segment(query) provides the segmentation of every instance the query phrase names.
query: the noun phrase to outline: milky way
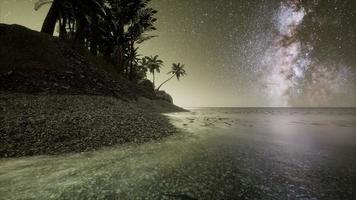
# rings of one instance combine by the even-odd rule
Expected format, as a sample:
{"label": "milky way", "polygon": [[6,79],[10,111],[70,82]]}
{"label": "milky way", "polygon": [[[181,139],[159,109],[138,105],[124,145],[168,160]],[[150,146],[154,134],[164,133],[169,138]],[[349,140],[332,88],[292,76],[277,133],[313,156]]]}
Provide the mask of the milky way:
{"label": "milky way", "polygon": [[267,51],[264,59],[262,65],[266,65],[268,72],[266,79],[267,81],[267,87],[269,94],[272,99],[271,104],[273,106],[289,106],[291,95],[296,89],[298,93],[299,80],[303,78],[310,62],[308,57],[303,55],[302,52],[301,43],[296,36],[298,28],[302,22],[306,14],[304,9],[298,1],[290,1],[282,3],[275,18],[275,22],[277,35],[273,46]]}
{"label": "milky way", "polygon": [[265,53],[260,63],[266,71],[265,78],[265,83],[271,106],[293,106],[296,98],[304,100],[304,105],[319,106],[328,105],[331,97],[341,91],[350,77],[351,72],[349,67],[334,63],[329,60],[321,61],[317,62],[310,56],[314,49],[310,43],[302,42],[298,36],[298,31],[308,13],[299,0],[288,0],[282,2],[274,18],[274,22],[276,35],[272,44]]}

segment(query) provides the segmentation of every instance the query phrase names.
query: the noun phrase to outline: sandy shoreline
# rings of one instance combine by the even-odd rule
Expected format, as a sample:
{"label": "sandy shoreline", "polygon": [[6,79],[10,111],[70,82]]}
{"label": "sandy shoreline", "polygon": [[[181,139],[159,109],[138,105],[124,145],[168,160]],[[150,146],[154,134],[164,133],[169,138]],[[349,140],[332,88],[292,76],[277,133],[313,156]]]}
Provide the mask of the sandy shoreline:
{"label": "sandy shoreline", "polygon": [[161,139],[174,133],[177,130],[169,123],[168,119],[158,113],[165,112],[181,111],[181,109],[167,102],[156,100],[123,101],[119,99],[111,97],[76,95],[39,95],[17,94],[2,94],[0,96],[0,131],[1,135],[0,146],[0,157],[12,157],[69,153],[96,150],[106,146],[128,143],[139,143]]}
{"label": "sandy shoreline", "polygon": [[[335,110],[306,110],[254,109],[206,110],[195,110],[189,113],[175,113],[167,114],[171,123],[178,129],[177,133],[163,139],[137,145],[133,144],[119,145],[85,153],[50,156],[39,156],[5,159],[0,159],[0,196],[9,199],[167,199],[182,197],[194,199],[340,199],[349,199],[355,195],[353,184],[356,175],[354,151],[355,147],[356,110],[339,109]],[[231,126],[224,122],[232,123]]]}

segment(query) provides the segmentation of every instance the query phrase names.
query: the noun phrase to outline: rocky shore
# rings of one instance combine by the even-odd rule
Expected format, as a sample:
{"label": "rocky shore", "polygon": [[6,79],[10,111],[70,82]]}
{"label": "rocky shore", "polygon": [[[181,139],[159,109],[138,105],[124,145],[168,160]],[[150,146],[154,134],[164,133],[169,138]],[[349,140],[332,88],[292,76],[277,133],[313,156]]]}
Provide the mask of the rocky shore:
{"label": "rocky shore", "polygon": [[0,144],[0,157],[11,157],[78,152],[94,150],[106,146],[131,142],[138,143],[159,139],[170,135],[174,133],[175,129],[164,116],[158,114],[153,112],[149,112],[137,106],[138,102],[126,102],[112,97],[72,95],[40,95],[18,94],[6,94],[2,93],[0,96],[0,131],[1,135]]}

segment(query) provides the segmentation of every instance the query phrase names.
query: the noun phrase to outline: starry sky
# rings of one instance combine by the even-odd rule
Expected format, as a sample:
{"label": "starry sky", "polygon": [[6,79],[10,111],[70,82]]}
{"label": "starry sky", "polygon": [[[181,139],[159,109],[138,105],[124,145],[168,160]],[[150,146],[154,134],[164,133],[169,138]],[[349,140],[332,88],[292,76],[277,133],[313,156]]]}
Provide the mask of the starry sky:
{"label": "starry sky", "polygon": [[[150,40],[140,46],[140,52],[144,55],[158,55],[165,63],[165,67],[157,79],[158,83],[164,81],[172,63],[180,62],[185,64],[188,75],[179,81],[173,80],[162,88],[172,95],[177,105],[188,107],[219,107],[290,106],[356,106],[356,0],[315,0],[311,1],[289,0],[260,0],[256,1],[234,0],[152,0],[152,7],[158,10],[156,26],[158,30],[150,34],[160,36]],[[32,9],[35,0],[0,0],[0,22],[21,24],[35,30],[39,30],[48,9],[48,5],[37,12]]]}

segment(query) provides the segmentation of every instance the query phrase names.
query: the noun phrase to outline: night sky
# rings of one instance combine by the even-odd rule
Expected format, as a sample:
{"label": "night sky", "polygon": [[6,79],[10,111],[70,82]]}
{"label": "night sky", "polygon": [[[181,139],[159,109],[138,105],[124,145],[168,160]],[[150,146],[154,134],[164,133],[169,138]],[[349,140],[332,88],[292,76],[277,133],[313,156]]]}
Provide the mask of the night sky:
{"label": "night sky", "polygon": [[[172,94],[176,104],[187,107],[202,106],[223,106],[227,107],[240,106],[356,106],[356,0],[317,0],[301,2],[297,0],[261,0],[257,1],[233,0],[153,0],[152,6],[158,10],[157,31],[150,33],[159,36],[141,45],[141,55],[159,55],[161,59],[165,61],[165,68],[158,77],[158,83],[166,79],[171,63],[176,62],[185,63],[188,75],[179,82],[175,80],[170,82],[162,88]],[[0,23],[17,23],[39,31],[49,6],[37,12],[33,10],[33,0],[0,0]]]}

